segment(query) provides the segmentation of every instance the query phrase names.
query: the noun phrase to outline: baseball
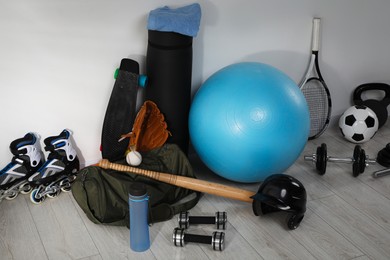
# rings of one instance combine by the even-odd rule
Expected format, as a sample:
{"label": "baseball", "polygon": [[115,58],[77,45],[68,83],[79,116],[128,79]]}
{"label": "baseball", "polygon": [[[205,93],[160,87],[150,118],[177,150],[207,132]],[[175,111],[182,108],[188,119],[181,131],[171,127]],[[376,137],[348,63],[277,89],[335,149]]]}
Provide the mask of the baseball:
{"label": "baseball", "polygon": [[142,160],[142,157],[140,153],[134,150],[135,151],[131,150],[126,156],[126,161],[129,165],[133,166],[137,166],[141,164]]}

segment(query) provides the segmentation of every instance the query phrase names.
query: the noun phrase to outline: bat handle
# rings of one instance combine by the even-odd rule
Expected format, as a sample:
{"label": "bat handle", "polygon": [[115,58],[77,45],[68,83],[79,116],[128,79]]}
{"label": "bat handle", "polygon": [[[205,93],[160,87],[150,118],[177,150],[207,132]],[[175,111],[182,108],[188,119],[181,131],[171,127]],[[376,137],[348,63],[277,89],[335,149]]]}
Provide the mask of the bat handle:
{"label": "bat handle", "polygon": [[[159,177],[158,177],[160,173],[152,171],[124,165],[113,163],[106,159],[102,159],[98,164],[99,167],[106,169],[112,169],[117,171],[128,172],[133,172],[137,174],[149,177],[153,179],[155,179],[159,180]],[[174,184],[174,179],[173,179],[166,181],[166,182],[170,184]]]}

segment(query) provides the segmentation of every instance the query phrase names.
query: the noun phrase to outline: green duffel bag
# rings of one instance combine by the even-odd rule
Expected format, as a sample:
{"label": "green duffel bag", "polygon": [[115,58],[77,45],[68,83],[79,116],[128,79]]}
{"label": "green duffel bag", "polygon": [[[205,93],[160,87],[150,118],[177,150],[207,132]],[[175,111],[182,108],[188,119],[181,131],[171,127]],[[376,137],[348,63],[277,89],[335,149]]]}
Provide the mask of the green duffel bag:
{"label": "green duffel bag", "polygon": [[[79,206],[80,206],[91,221],[97,224],[103,224],[125,226],[129,227],[129,212],[128,195],[130,191],[130,186],[135,182],[142,182],[146,187],[149,198],[149,210],[148,223],[152,223],[164,221],[170,219],[176,214],[182,211],[186,211],[195,206],[201,197],[201,193],[168,184],[129,172],[121,172],[113,170],[105,169],[95,166],[89,166],[80,170],[75,181],[72,186],[72,193]],[[138,168],[149,170],[196,178],[190,163],[187,158],[177,145],[173,144],[167,144],[142,155],[142,163]],[[126,164],[126,161],[119,161],[120,164]]]}

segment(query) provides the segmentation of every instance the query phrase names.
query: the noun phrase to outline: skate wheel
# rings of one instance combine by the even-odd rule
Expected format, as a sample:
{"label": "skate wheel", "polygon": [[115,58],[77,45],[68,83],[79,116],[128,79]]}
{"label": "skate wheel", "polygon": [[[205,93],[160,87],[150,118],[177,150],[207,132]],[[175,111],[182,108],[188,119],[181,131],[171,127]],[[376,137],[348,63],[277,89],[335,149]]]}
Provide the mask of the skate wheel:
{"label": "skate wheel", "polygon": [[71,186],[68,187],[67,185],[66,187],[62,187],[61,190],[61,191],[66,192],[70,192],[71,190]]}
{"label": "skate wheel", "polygon": [[18,195],[18,193],[17,192],[13,192],[13,193],[9,195],[6,197],[4,198],[7,200],[11,200],[15,199]]}
{"label": "skate wheel", "polygon": [[72,175],[67,178],[69,178],[69,182],[72,183],[76,180],[77,176],[76,175]]}
{"label": "skate wheel", "polygon": [[31,192],[32,188],[32,186],[30,184],[26,183],[19,187],[20,189],[20,193],[25,194],[27,194]]}
{"label": "skate wheel", "polygon": [[32,203],[33,202],[35,204],[39,204],[44,201],[45,197],[44,196],[38,199],[37,197],[36,199],[37,192],[38,194],[38,189],[33,189],[30,195],[30,199]]}
{"label": "skate wheel", "polygon": [[68,177],[68,179],[66,179],[60,182],[60,186],[62,191],[67,192],[71,191],[71,184],[74,180],[73,176],[69,176],[71,177]]}
{"label": "skate wheel", "polygon": [[58,190],[52,193],[48,193],[46,196],[50,198],[50,199],[55,198],[61,193],[61,190]]}

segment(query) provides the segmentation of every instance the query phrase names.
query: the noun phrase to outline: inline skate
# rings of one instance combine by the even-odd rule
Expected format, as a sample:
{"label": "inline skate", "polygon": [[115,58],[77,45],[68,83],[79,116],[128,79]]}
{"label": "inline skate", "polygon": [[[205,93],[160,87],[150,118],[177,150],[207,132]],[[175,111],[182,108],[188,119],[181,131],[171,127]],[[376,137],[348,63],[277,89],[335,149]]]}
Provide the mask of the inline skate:
{"label": "inline skate", "polygon": [[38,135],[34,133],[27,133],[24,137],[14,140],[10,145],[10,152],[14,155],[11,162],[4,168],[0,172],[0,202],[4,199],[10,200],[16,198],[19,193],[26,194],[32,190],[33,186],[28,182],[28,178],[38,170],[44,163],[44,156],[40,144]]}
{"label": "inline skate", "polygon": [[30,198],[33,203],[38,204],[45,200],[46,197],[53,198],[58,196],[61,192],[69,192],[71,189],[71,185],[74,180],[79,169],[79,161],[76,150],[74,149],[71,139],[70,141],[71,133],[69,130],[65,129],[57,136],[48,137],[44,141],[45,147],[45,151],[49,152],[48,157],[45,163],[37,172],[30,176],[28,180],[31,185],[35,186],[30,195]]}

